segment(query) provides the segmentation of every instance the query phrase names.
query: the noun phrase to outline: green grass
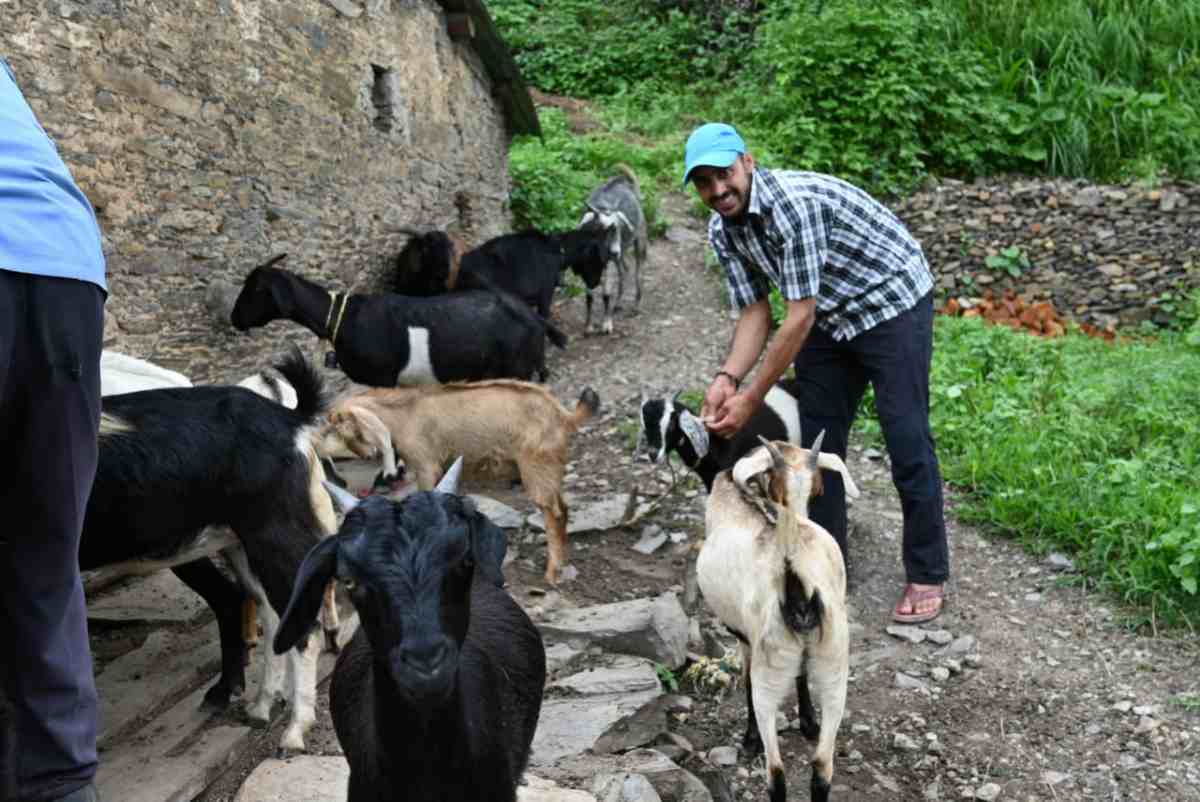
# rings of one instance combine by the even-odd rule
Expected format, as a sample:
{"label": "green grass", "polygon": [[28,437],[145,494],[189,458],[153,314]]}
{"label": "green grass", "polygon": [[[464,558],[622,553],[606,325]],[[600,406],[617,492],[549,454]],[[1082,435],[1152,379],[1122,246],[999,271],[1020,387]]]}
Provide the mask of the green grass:
{"label": "green grass", "polygon": [[1007,532],[1037,554],[1053,549],[1070,552],[1081,570],[1127,601],[1155,609],[1158,620],[1170,625],[1200,626],[1200,415],[1200,353],[1178,337],[1116,345],[1078,335],[1048,341],[975,320],[939,318],[936,328],[930,410],[945,480],[962,490],[959,517]]}

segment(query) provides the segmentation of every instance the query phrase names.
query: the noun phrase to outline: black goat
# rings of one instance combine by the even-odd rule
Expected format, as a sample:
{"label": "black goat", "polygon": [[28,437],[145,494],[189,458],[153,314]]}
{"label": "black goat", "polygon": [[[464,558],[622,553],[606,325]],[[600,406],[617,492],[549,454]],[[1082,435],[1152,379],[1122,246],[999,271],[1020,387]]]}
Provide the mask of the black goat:
{"label": "black goat", "polygon": [[433,298],[418,298],[394,294],[358,295],[331,293],[310,281],[272,265],[284,257],[279,256],[250,272],[231,312],[231,323],[241,332],[280,319],[291,319],[331,342],[340,366],[350,379],[361,384],[384,387],[415,383],[469,381],[493,378],[545,379],[545,337],[558,347],[565,347],[566,336],[504,292],[474,291]]}
{"label": "black goat", "polygon": [[535,230],[506,234],[492,239],[459,257],[457,244],[444,232],[436,230],[426,232],[405,228],[400,230],[413,236],[396,258],[396,291],[411,295],[434,295],[454,290],[500,288],[520,298],[544,318],[549,318],[552,297],[565,269],[572,268],[591,291],[601,283],[607,257],[607,232],[576,229],[559,233],[543,233]]}
{"label": "black goat", "polygon": [[760,445],[759,436],[772,441],[786,441],[799,445],[800,419],[796,398],[781,383],[768,392],[764,402],[741,429],[731,438],[711,436],[702,421],[678,400],[664,398],[650,399],[643,396],[640,408],[640,440],[655,463],[663,460],[669,452],[678,453],[683,462],[701,478],[710,493],[717,473],[733,466],[736,461]]}
{"label": "black goat", "polygon": [[348,802],[434,801],[512,802],[529,756],[541,705],[545,674],[545,656],[540,634],[525,613],[500,586],[506,535],[466,500],[453,494],[461,467],[460,459],[434,491],[416,493],[397,503],[374,495],[359,503],[343,491],[333,492],[348,512],[337,536],[316,546],[306,558],[274,646],[285,651],[309,628],[321,602],[322,588],[336,575],[357,608],[362,626],[337,660],[330,688],[330,707],[337,735],[350,767]]}
{"label": "black goat", "polygon": [[[328,494],[320,485],[324,475],[310,439],[310,428],[325,414],[327,402],[321,377],[296,350],[276,367],[297,392],[298,408],[291,410],[242,387],[225,386],[157,389],[103,397],[97,473],[88,504],[80,545],[80,566],[85,570],[121,563],[131,573],[170,567],[208,602],[216,614],[222,647],[222,677],[206,694],[206,704],[220,708],[244,688],[245,647],[240,626],[244,590],[220,573],[208,557],[220,550],[230,559],[243,585],[255,596],[269,637],[288,601],[297,570],[312,544],[335,530],[336,520]],[[303,734],[313,724],[318,643],[288,655],[292,718],[281,745],[286,749],[303,749]],[[283,667],[274,655],[267,655],[258,699],[247,711],[252,718],[269,721],[271,705],[284,684]],[[233,535],[209,528],[229,526]]]}

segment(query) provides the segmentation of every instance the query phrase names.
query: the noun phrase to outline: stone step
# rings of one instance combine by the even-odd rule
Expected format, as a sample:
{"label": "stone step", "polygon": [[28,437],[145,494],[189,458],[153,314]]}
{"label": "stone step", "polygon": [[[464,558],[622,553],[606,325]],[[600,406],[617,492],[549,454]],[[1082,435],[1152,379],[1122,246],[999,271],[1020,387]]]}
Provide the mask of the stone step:
{"label": "stone step", "polygon": [[165,570],[144,576],[134,577],[117,587],[88,596],[88,620],[109,623],[157,622],[174,623],[190,623],[209,609],[203,599],[171,572]]}
{"label": "stone step", "polygon": [[149,714],[169,701],[198,689],[202,692],[214,682],[219,669],[220,653],[217,626],[215,621],[199,629],[186,632],[158,629],[151,633],[141,647],[113,661],[96,678],[99,701],[100,728],[98,734],[98,744],[102,748],[142,717]]}

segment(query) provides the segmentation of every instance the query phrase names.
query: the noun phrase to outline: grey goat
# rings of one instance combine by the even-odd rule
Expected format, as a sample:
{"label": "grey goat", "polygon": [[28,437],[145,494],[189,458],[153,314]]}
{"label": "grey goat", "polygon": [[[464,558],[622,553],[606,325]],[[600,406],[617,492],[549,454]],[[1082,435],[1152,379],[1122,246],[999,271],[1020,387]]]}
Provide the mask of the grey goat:
{"label": "grey goat", "polygon": [[[602,297],[605,308],[603,332],[610,335],[613,330],[612,315],[622,308],[626,275],[631,271],[626,254],[633,253],[632,276],[634,295],[633,313],[638,311],[642,294],[641,271],[647,256],[648,246],[647,224],[642,210],[640,187],[635,174],[626,165],[617,165],[620,173],[592,191],[586,203],[587,208],[578,227],[585,230],[601,230],[606,232],[608,254],[602,286]],[[585,328],[588,333],[594,332],[592,321],[593,289],[589,286],[587,292],[587,315]]]}

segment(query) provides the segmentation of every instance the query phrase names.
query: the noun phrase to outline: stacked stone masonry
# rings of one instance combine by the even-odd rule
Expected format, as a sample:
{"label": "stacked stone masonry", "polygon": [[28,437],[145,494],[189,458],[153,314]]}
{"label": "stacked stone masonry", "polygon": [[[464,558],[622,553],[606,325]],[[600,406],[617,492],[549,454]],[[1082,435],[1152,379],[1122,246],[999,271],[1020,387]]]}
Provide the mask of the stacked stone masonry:
{"label": "stacked stone masonry", "polygon": [[[967,182],[944,179],[896,203],[894,207],[923,245],[936,278],[939,297],[977,297],[990,290],[999,297],[1010,289],[1031,301],[1051,301],[1064,317],[1105,328],[1128,327],[1148,321],[1165,326],[1175,322],[1170,302],[1200,288],[1200,184],[1165,182],[1153,185],[1096,185],[1069,179],[1006,177]],[[1029,262],[1016,277],[1004,270],[1006,261],[1018,262],[1022,256]],[[1014,256],[989,267],[986,258],[1007,252]]]}
{"label": "stacked stone masonry", "polygon": [[109,346],[165,365],[202,382],[237,380],[275,358],[289,339],[316,355],[316,338],[291,323],[277,322],[250,334],[238,334],[227,323],[230,296],[253,266],[280,252],[290,254],[284,266],[334,289],[379,290],[388,260],[404,242],[389,226],[457,224],[475,242],[509,229],[508,133],[487,73],[469,41],[451,41],[442,5],[431,0],[284,0],[0,0],[0,53],[8,59],[35,111],[95,207],[103,231],[110,279],[106,340]]}

